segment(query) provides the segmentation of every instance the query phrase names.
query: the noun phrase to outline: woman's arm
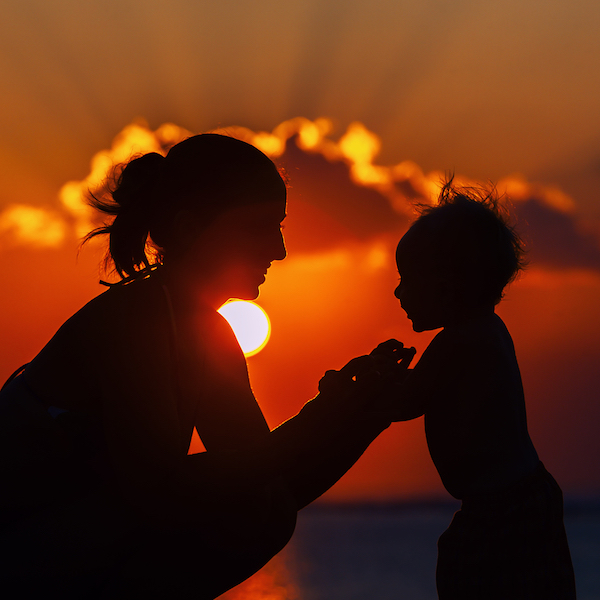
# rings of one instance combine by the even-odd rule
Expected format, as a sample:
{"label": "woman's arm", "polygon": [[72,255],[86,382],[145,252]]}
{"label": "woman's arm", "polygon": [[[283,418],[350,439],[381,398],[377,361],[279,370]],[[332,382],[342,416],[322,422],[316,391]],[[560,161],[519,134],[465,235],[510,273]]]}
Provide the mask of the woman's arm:
{"label": "woman's arm", "polygon": [[320,381],[321,392],[304,406],[298,414],[282,424],[265,437],[257,436],[257,441],[240,451],[226,452],[208,452],[189,458],[198,465],[202,464],[206,473],[212,472],[211,478],[216,481],[220,474],[227,473],[226,479],[248,488],[275,482],[286,487],[293,494],[297,510],[305,506],[321,495],[337,482],[360,457],[369,445],[390,423],[390,416],[377,404],[376,381],[379,377],[373,369],[374,361],[366,356],[351,362],[340,371],[331,371]]}
{"label": "woman's arm", "polygon": [[377,392],[380,377],[374,361],[369,357],[361,357],[352,361],[339,371],[329,371],[319,384],[320,393],[305,405],[299,413],[271,432],[271,449],[286,483],[294,494],[299,509],[307,505],[325,492],[339,480],[361,456],[369,445],[392,422],[386,408],[382,406]]}

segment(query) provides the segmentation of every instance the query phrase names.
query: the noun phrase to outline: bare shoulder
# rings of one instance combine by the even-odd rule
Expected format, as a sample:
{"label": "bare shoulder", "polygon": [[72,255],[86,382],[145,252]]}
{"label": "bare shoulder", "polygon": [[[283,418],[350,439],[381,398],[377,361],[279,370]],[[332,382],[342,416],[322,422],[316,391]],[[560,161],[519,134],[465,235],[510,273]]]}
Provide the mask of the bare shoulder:
{"label": "bare shoulder", "polygon": [[455,369],[457,364],[462,361],[465,353],[470,346],[470,336],[459,330],[446,328],[439,332],[430,343],[424,352],[415,369],[415,370],[423,370],[450,371]]}
{"label": "bare shoulder", "polygon": [[446,328],[443,333],[445,342],[462,347],[464,351],[472,353],[476,356],[482,352],[489,351],[495,348],[498,351],[514,352],[514,346],[509,332],[506,326],[500,317],[496,313],[491,313],[480,317],[474,318],[454,326]]}

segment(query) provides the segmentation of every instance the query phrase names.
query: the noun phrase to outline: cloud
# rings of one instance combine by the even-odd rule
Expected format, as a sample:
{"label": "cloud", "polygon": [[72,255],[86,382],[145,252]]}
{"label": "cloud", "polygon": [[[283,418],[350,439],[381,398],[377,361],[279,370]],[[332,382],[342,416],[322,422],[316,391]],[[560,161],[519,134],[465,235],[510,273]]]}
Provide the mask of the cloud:
{"label": "cloud", "polygon": [[189,131],[172,124],[165,124],[152,132],[144,121],[139,120],[125,127],[114,139],[110,148],[97,152],[90,161],[90,171],[84,179],[69,181],[60,188],[57,207],[43,207],[22,203],[13,203],[0,212],[0,233],[4,245],[38,248],[58,247],[68,240],[81,239],[94,227],[94,213],[87,203],[87,194],[101,189],[116,165],[127,161],[134,155],[153,151],[162,152],[178,141],[190,135]]}
{"label": "cloud", "polygon": [[581,225],[573,215],[552,208],[534,196],[524,202],[519,203],[516,210],[519,221],[525,224],[525,237],[529,241],[531,262],[540,266],[555,269],[564,269],[579,268],[590,269],[600,272],[600,246],[598,238],[590,232],[584,231]]}
{"label": "cloud", "polygon": [[[445,176],[439,172],[424,173],[416,163],[404,161],[392,166],[377,165],[375,160],[380,148],[379,138],[359,123],[353,123],[336,143],[322,135],[306,150],[295,136],[289,140],[280,159],[288,170],[291,179],[290,214],[302,222],[303,239],[296,249],[309,252],[329,248],[353,239],[364,240],[392,232],[400,235],[414,216],[414,203],[435,203]],[[587,229],[579,218],[574,200],[558,187],[531,182],[518,175],[511,175],[497,182],[498,193],[505,196],[514,213],[517,228],[526,240],[531,263],[540,267],[555,269],[589,269],[600,272],[600,243],[597,234]],[[455,174],[454,181],[458,186],[479,186],[489,184]]]}
{"label": "cloud", "polygon": [[574,200],[557,186],[542,185],[526,181],[522,176],[512,176],[499,181],[497,186],[500,193],[505,194],[512,205],[518,230],[524,238],[529,250],[529,258],[532,265],[553,269],[589,269],[600,272],[600,240],[596,234],[589,230],[578,214]]}
{"label": "cloud", "polygon": [[[445,177],[438,171],[426,173],[414,162],[406,160],[393,165],[381,165],[376,162],[381,146],[380,138],[359,122],[351,123],[340,138],[332,139],[332,122],[325,118],[311,120],[300,117],[282,122],[272,132],[256,131],[237,126],[216,130],[253,143],[286,169],[290,181],[289,198],[290,229],[287,233],[289,248],[301,253],[318,252],[358,241],[376,240],[384,236],[400,236],[414,215],[414,203],[434,203]],[[46,208],[14,203],[0,213],[0,231],[4,243],[42,248],[59,245],[69,239],[81,239],[94,225],[95,216],[86,203],[87,192],[101,189],[115,165],[126,161],[136,154],[153,151],[165,153],[170,146],[192,133],[176,125],[167,123],[152,131],[144,121],[137,120],[124,128],[114,139],[110,148],[98,152],[91,158],[89,174],[81,180],[67,182],[60,190],[58,207]],[[497,183],[499,192],[505,194],[514,205],[517,218],[531,249],[530,258],[535,264],[554,269],[585,268],[600,271],[600,246],[596,234],[585,230],[579,220],[573,200],[558,187],[537,184],[518,176],[508,176]],[[456,173],[454,180],[457,185],[478,185],[482,184]]]}
{"label": "cloud", "polygon": [[26,245],[37,248],[54,248],[62,245],[67,233],[68,225],[61,214],[48,209],[25,205],[15,204],[7,207],[0,215],[0,236],[4,245],[8,243],[19,245]]}
{"label": "cloud", "polygon": [[383,233],[404,230],[408,221],[406,215],[400,214],[393,208],[387,198],[379,190],[369,186],[358,185],[351,180],[349,164],[340,159],[330,160],[320,152],[307,152],[300,149],[293,138],[288,143],[280,161],[285,167],[290,179],[289,200],[288,210],[290,223],[286,234],[291,249],[303,252],[314,252],[359,240],[364,241],[378,236]]}
{"label": "cloud", "polygon": [[[294,201],[300,205],[295,209],[302,218],[305,238],[297,250],[315,251],[354,239],[363,240],[391,232],[402,233],[414,215],[414,203],[434,203],[445,178],[440,172],[424,173],[416,163],[406,161],[390,166],[377,165],[374,161],[380,148],[379,139],[359,123],[353,123],[337,143],[322,137],[307,150],[289,140],[281,159],[288,168],[292,184],[290,195],[292,201],[290,211],[294,214]],[[600,272],[600,243],[597,234],[587,229],[579,218],[574,200],[558,187],[531,182],[517,174],[500,179],[496,187],[512,208],[518,229],[525,239],[529,250],[529,259],[533,265],[553,269],[589,269]],[[473,186],[489,185],[457,174],[454,178],[456,185]]]}

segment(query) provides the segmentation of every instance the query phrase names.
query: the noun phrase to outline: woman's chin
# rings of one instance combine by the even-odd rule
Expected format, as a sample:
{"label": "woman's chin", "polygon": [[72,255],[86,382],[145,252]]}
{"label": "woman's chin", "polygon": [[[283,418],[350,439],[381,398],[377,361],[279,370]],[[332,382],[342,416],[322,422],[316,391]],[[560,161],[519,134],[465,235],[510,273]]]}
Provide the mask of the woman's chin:
{"label": "woman's chin", "polygon": [[241,300],[255,300],[259,297],[260,293],[260,284],[258,285],[250,285],[238,290],[236,295],[231,297]]}

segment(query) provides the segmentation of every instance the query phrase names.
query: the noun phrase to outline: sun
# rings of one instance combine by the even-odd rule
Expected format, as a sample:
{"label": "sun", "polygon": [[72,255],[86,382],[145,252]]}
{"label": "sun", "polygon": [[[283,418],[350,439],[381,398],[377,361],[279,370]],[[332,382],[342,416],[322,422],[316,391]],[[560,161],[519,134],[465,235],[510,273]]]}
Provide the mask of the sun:
{"label": "sun", "polygon": [[269,319],[264,309],[254,302],[241,300],[230,300],[221,306],[218,311],[228,322],[232,328],[241,347],[246,357],[253,356],[262,350],[268,342],[270,335],[271,327]]}

